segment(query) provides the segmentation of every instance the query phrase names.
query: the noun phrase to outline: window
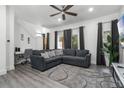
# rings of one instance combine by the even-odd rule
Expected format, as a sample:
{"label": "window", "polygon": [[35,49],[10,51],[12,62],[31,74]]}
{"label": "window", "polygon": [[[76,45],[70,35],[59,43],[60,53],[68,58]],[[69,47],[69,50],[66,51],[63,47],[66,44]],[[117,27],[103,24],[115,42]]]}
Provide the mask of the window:
{"label": "window", "polygon": [[43,38],[44,42],[43,43],[44,49],[47,49],[47,34],[43,34],[45,35]]}
{"label": "window", "polygon": [[106,43],[107,41],[107,36],[110,35],[111,35],[111,23],[104,23],[103,26],[103,43]]}
{"label": "window", "polygon": [[63,49],[64,47],[64,38],[63,31],[59,31],[61,32],[58,32],[57,41],[57,48],[59,49]]}
{"label": "window", "polygon": [[[105,42],[108,46],[109,45],[111,44],[106,42],[108,42],[107,38],[109,34],[110,37],[111,35],[111,23],[104,23],[103,26],[103,30],[102,34],[103,32],[102,36],[103,34],[102,40],[103,38],[103,48],[105,48],[104,44]],[[107,67],[108,65],[109,67],[109,54],[104,51],[105,59]]]}
{"label": "window", "polygon": [[45,49],[47,49],[47,37],[45,37]]}
{"label": "window", "polygon": [[78,49],[78,36],[77,35],[73,35],[72,38],[72,48],[74,49]]}
{"label": "window", "polygon": [[103,34],[103,43],[106,43],[107,41],[107,36],[110,35],[111,37],[111,31],[104,31]]}
{"label": "window", "polygon": [[72,43],[71,47],[74,49],[78,49],[79,44],[78,46],[79,42],[79,29],[74,29],[72,32],[72,36],[71,43],[72,41],[71,45]]}

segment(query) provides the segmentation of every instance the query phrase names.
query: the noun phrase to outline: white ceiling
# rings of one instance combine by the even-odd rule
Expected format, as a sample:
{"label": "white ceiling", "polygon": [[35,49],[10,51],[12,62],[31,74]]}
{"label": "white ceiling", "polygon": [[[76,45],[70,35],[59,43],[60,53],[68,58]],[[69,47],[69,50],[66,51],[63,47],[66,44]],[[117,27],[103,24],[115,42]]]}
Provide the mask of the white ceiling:
{"label": "white ceiling", "polygon": [[[121,7],[120,5],[108,5],[110,6],[104,5],[95,5],[97,6],[89,5],[76,5],[72,7],[69,11],[71,11],[77,13],[78,15],[77,17],[69,16],[67,14],[66,19],[67,20],[61,23],[59,23],[57,19],[60,18],[61,18],[61,14],[53,17],[48,16],[54,13],[57,13],[58,11],[47,5],[17,5],[19,6],[14,6],[15,8],[15,13],[16,17],[29,22],[37,25],[41,25],[47,27],[47,28],[51,28],[53,27],[65,25],[78,22],[80,21],[87,20],[95,18],[102,16],[108,15],[116,12],[119,12]],[[94,11],[92,13],[88,12],[88,8],[89,8],[92,7],[94,8]],[[60,7],[59,5],[58,7]]]}

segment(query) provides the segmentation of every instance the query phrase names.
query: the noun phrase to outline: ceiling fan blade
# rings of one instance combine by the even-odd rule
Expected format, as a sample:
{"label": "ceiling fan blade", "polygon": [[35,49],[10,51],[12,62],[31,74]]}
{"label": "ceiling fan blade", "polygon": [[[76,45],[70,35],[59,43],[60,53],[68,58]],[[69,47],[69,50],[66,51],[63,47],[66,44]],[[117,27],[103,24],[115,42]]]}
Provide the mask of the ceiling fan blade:
{"label": "ceiling fan blade", "polygon": [[50,15],[52,17],[61,13],[60,11],[59,13],[57,13]]}
{"label": "ceiling fan blade", "polygon": [[70,9],[73,5],[68,5],[62,10],[65,11],[66,11]]}
{"label": "ceiling fan blade", "polygon": [[65,20],[65,14],[62,14],[62,19]]}
{"label": "ceiling fan blade", "polygon": [[64,12],[67,14],[73,16],[77,16],[77,13],[69,12]]}
{"label": "ceiling fan blade", "polygon": [[65,7],[65,5],[62,5],[62,9],[66,8]]}
{"label": "ceiling fan blade", "polygon": [[53,5],[49,5],[55,9],[58,9],[56,10],[60,11],[62,10],[57,7]]}

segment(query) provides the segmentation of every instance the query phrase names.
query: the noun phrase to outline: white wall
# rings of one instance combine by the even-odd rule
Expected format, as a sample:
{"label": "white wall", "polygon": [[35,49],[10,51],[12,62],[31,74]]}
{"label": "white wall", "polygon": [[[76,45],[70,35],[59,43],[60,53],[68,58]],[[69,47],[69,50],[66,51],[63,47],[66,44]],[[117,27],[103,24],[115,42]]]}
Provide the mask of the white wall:
{"label": "white wall", "polygon": [[15,16],[14,12],[14,8],[10,6],[6,6],[6,32],[7,30],[6,37],[6,41],[9,40],[10,40],[10,42],[6,42],[6,66],[7,70],[13,70],[14,68],[14,14]]}
{"label": "white wall", "polygon": [[[62,31],[62,30],[71,28],[73,28],[71,29],[76,28],[80,26],[84,26],[84,33],[85,45],[85,49],[91,50],[90,51],[90,52],[92,55],[91,60],[93,64],[96,64],[96,55],[97,41],[97,34],[98,26],[98,22],[105,22],[110,21],[119,17],[119,15],[120,14],[116,13],[111,15],[100,17],[95,19],[84,21],[77,23],[64,26],[53,28],[52,27],[52,31]],[[55,43],[51,43],[50,47],[51,45],[53,48],[54,44]],[[50,39],[53,39],[54,37],[55,36],[51,36]],[[108,29],[107,25],[104,29]]]}
{"label": "white wall", "polygon": [[[29,32],[22,24],[15,21],[15,47],[20,47],[21,51],[21,52],[25,52],[23,51],[28,48],[35,49],[35,40],[34,42],[35,38],[35,37],[32,36]],[[21,34],[24,34],[24,41],[21,41]],[[31,41],[29,45],[28,43],[28,39],[27,41],[28,38],[29,36]],[[29,26],[28,25],[28,27],[29,27]]]}
{"label": "white wall", "polygon": [[6,6],[4,6],[0,5],[0,75],[5,74],[6,74]]}
{"label": "white wall", "polygon": [[[20,47],[21,48],[21,52],[25,52],[23,51],[28,48],[39,50],[42,50],[43,48],[43,44],[42,33],[46,33],[49,32],[49,29],[46,28],[39,25],[36,25],[23,20],[18,18],[17,16],[15,19],[15,47]],[[24,41],[22,41],[20,40],[21,36],[21,34],[24,34]],[[27,42],[27,38],[30,37],[31,41],[31,42],[29,45]],[[41,34],[41,36],[37,37],[39,36],[36,36],[37,32],[40,32]]]}
{"label": "white wall", "polygon": [[124,14],[124,7],[123,5],[120,11],[120,16]]}
{"label": "white wall", "polygon": [[[12,7],[8,6],[0,6],[0,34],[1,32],[0,37],[0,75],[3,74],[5,74],[7,70],[13,70],[14,68],[14,9]],[[7,40],[10,40],[10,42],[7,42]]]}
{"label": "white wall", "polygon": [[38,50],[42,50],[43,48],[43,38],[41,37],[36,37],[36,41],[35,45],[36,43],[35,49]]}

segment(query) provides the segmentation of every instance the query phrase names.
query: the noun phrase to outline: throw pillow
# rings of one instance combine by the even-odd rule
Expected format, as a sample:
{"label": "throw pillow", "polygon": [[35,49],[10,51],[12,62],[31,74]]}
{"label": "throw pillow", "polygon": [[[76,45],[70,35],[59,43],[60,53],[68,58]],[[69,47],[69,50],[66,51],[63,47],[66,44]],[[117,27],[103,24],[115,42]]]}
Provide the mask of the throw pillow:
{"label": "throw pillow", "polygon": [[89,53],[89,51],[87,50],[76,50],[76,56],[83,57],[87,56],[85,55]]}
{"label": "throw pillow", "polygon": [[55,50],[55,55],[58,56],[63,55],[63,50]]}
{"label": "throw pillow", "polygon": [[49,51],[48,53],[49,57],[54,57],[55,55],[55,51]]}
{"label": "throw pillow", "polygon": [[63,51],[64,55],[75,56],[75,49],[63,49]]}
{"label": "throw pillow", "polygon": [[49,57],[50,59],[49,53],[50,52],[45,52],[45,53],[48,59]]}
{"label": "throw pillow", "polygon": [[47,53],[46,51],[45,53],[41,53],[41,56],[45,58],[49,58],[48,54]]}
{"label": "throw pillow", "polygon": [[52,55],[55,56],[56,56],[55,53],[54,49],[52,52],[51,50]]}
{"label": "throw pillow", "polygon": [[83,51],[76,51],[76,56],[83,57]]}

